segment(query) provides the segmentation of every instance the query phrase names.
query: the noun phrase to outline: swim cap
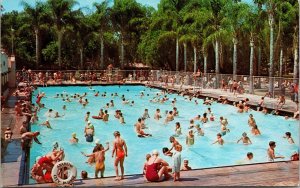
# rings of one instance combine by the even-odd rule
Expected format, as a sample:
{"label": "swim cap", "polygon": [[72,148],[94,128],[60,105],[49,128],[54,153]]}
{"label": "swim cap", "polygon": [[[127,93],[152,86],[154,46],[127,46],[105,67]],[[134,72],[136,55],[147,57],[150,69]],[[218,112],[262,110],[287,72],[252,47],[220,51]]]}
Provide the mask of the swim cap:
{"label": "swim cap", "polygon": [[76,133],[72,133],[72,137],[76,137]]}
{"label": "swim cap", "polygon": [[157,150],[153,150],[152,153],[152,155],[159,155],[159,152]]}
{"label": "swim cap", "polygon": [[100,139],[96,139],[95,142],[96,146],[98,144],[100,144]]}

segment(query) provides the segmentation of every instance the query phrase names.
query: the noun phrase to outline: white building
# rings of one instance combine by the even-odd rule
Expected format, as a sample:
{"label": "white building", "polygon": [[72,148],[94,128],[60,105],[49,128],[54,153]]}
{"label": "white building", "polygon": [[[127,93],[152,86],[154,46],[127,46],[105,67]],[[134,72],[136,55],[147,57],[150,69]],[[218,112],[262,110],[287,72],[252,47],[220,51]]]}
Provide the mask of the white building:
{"label": "white building", "polygon": [[8,87],[8,77],[9,73],[8,64],[9,63],[8,60],[8,56],[1,48],[0,64],[1,62],[1,91],[5,91]]}

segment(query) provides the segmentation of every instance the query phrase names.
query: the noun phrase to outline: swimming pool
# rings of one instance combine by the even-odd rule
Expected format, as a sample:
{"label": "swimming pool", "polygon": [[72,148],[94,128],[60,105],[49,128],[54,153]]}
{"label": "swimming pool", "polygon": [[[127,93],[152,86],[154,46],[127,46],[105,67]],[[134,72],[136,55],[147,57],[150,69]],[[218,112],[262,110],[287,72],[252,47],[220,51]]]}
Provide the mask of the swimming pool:
{"label": "swimming pool", "polygon": [[[91,153],[95,144],[86,142],[84,135],[84,130],[85,124],[84,118],[87,111],[91,111],[91,115],[97,115],[100,109],[104,107],[110,100],[114,100],[115,107],[107,109],[110,115],[108,123],[104,123],[102,120],[90,119],[95,128],[95,135],[94,139],[100,139],[100,143],[110,142],[110,149],[106,154],[106,165],[105,176],[114,176],[113,158],[111,158],[112,142],[114,140],[113,131],[119,130],[122,138],[126,140],[128,151],[128,156],[125,160],[124,166],[126,175],[133,174],[141,174],[143,165],[145,161],[145,155],[155,149],[160,150],[160,156],[171,164],[171,158],[163,155],[161,151],[163,147],[170,147],[169,137],[175,133],[175,122],[180,122],[183,134],[176,139],[183,145],[182,159],[188,159],[190,166],[194,169],[209,168],[214,167],[235,165],[240,164],[245,157],[247,152],[252,152],[254,155],[254,163],[267,162],[268,158],[266,152],[269,141],[274,140],[277,146],[275,149],[276,154],[285,156],[284,160],[288,160],[294,151],[298,151],[299,135],[299,131],[298,121],[290,119],[285,121],[281,116],[265,115],[255,111],[248,113],[238,114],[236,108],[230,105],[225,105],[214,103],[210,106],[201,105],[204,101],[198,98],[199,104],[191,102],[182,97],[175,94],[168,95],[169,99],[177,98],[176,106],[179,112],[179,117],[175,117],[175,120],[165,125],[165,110],[172,110],[171,99],[164,104],[148,102],[161,90],[139,86],[93,86],[93,90],[86,86],[48,87],[39,87],[40,92],[45,92],[47,96],[41,100],[48,109],[42,109],[38,114],[40,123],[44,122],[47,118],[45,115],[50,108],[65,116],[58,118],[48,118],[53,129],[49,129],[44,126],[40,126],[34,123],[31,127],[31,131],[40,131],[39,139],[43,145],[33,143],[30,155],[30,168],[37,156],[42,156],[52,150],[52,146],[54,142],[58,142],[60,147],[64,148],[66,154],[65,159],[72,162],[78,169],[78,179],[82,170],[88,171],[89,177],[94,177],[94,167],[85,163],[87,159],[80,152]],[[212,110],[215,117],[215,121],[201,125],[205,134],[203,137],[195,135],[195,144],[188,148],[185,143],[185,137],[188,132],[189,120],[199,114],[202,116],[209,106]],[[149,108],[150,119],[146,120],[146,124],[149,128],[144,131],[151,134],[154,137],[142,138],[137,137],[134,129],[134,125],[139,117],[141,117],[145,108]],[[77,101],[67,102],[62,101],[62,98],[55,98],[56,94],[66,93],[70,95],[76,93],[82,94],[87,91],[87,97],[89,104],[84,108]],[[216,140],[216,134],[220,132],[220,128],[219,117],[222,116],[228,118],[230,132],[223,136],[225,143],[223,146],[210,144]],[[252,113],[262,134],[259,136],[253,136],[247,122],[250,113]],[[243,132],[247,133],[253,144],[249,145],[237,144],[236,142],[241,136]],[[122,125],[114,116],[116,109],[121,109],[124,116],[126,124]],[[296,144],[291,145],[283,138],[284,133],[290,131]],[[126,99],[135,101],[134,106],[122,105],[121,94],[124,94]],[[74,131],[79,139],[79,143],[75,145],[70,144],[69,140]],[[162,119],[158,121],[153,119],[154,112],[158,107],[161,111]],[[111,98],[111,94],[117,92],[119,96]],[[95,91],[100,91],[98,98],[94,96]],[[107,92],[107,97],[101,97],[102,92]],[[141,98],[139,94],[144,90],[145,96]],[[67,111],[62,110],[62,105],[66,105]],[[36,97],[34,95],[32,101],[35,101]],[[29,180],[32,184],[35,181]]]}

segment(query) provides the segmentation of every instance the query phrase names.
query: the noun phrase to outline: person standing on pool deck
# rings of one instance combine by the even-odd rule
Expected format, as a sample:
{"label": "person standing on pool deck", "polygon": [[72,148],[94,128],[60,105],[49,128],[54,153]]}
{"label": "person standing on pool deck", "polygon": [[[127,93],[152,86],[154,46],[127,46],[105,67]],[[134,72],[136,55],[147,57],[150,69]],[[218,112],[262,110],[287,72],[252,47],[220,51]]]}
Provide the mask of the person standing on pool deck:
{"label": "person standing on pool deck", "polygon": [[267,151],[268,156],[268,160],[271,162],[274,162],[274,159],[280,158],[282,159],[285,157],[283,156],[275,156],[275,151],[276,143],[274,141],[270,141],[269,143],[269,147]]}
{"label": "person standing on pool deck", "polygon": [[[120,137],[120,133],[119,131],[115,131],[113,134],[115,137],[115,141],[114,139],[113,146],[112,156],[113,158],[115,153],[114,169],[115,167],[116,176],[115,180],[120,180],[124,179],[124,167],[123,165],[125,157],[129,156],[128,155],[127,150],[127,146],[125,140]],[[118,166],[120,164],[121,173],[121,177],[119,177]]]}
{"label": "person standing on pool deck", "polygon": [[179,181],[180,179],[180,174],[181,160],[181,156],[182,146],[180,145],[176,145],[175,148],[176,151],[174,152],[172,157],[173,161],[173,164],[172,169],[174,177],[174,181]]}

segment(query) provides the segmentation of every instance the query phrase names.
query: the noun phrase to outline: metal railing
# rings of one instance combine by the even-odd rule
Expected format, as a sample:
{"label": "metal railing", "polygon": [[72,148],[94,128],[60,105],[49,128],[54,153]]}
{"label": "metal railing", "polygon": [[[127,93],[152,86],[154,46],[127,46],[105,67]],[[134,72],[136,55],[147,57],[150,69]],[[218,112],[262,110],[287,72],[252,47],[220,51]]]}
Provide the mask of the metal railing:
{"label": "metal railing", "polygon": [[[298,79],[279,77],[272,77],[273,84],[273,93],[268,93],[269,89],[269,84],[270,78],[265,76],[253,76],[252,78],[248,75],[219,74],[211,73],[198,75],[191,72],[181,72],[161,70],[127,70],[112,69],[108,70],[73,70],[61,71],[51,70],[47,71],[43,70],[17,71],[16,78],[17,76],[17,82],[27,81],[36,84],[60,84],[83,83],[109,83],[132,82],[144,82],[148,84],[156,84],[170,88],[177,86],[181,89],[184,88],[189,87],[201,89],[222,89],[232,91],[232,82],[234,79],[239,83],[238,92],[241,93],[249,93],[263,96],[268,95],[271,97],[275,97],[279,95],[284,95],[287,97],[294,97],[295,93],[293,86],[298,83]],[[252,88],[249,80],[252,79]],[[223,88],[222,80],[225,85]]]}

